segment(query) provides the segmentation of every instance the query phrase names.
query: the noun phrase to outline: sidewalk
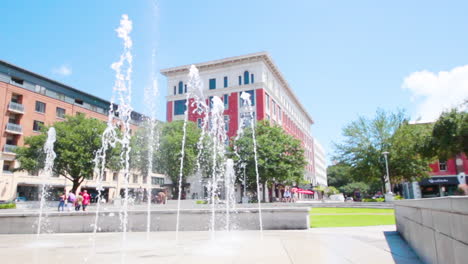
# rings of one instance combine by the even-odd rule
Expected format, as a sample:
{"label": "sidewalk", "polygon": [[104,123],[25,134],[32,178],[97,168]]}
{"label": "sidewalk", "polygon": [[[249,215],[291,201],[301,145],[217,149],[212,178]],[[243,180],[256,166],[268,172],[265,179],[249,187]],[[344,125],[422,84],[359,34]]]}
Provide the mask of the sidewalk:
{"label": "sidewalk", "polygon": [[373,226],[371,227],[334,228],[320,228],[301,231],[264,231],[263,235],[258,231],[216,232],[214,241],[210,237],[210,232],[179,232],[179,242],[175,244],[175,232],[153,232],[147,237],[146,233],[128,233],[126,246],[122,248],[122,233],[99,233],[96,238],[96,249],[92,248],[93,240],[91,234],[60,234],[42,235],[36,242],[36,235],[0,235],[0,254],[4,263],[65,263],[69,264],[80,263],[99,263],[201,263],[205,264],[216,263],[257,263],[280,264],[293,263],[297,264],[324,263],[338,263],[381,264],[390,263],[409,264],[420,263],[414,253],[395,231],[395,226]]}

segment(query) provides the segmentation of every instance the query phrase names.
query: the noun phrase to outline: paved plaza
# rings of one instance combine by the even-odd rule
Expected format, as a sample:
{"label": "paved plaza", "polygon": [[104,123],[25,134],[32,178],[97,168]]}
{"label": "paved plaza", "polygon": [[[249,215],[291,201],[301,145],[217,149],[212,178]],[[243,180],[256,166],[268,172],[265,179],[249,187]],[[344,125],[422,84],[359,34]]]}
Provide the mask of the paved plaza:
{"label": "paved plaza", "polygon": [[283,264],[288,263],[377,263],[382,264],[387,263],[412,264],[420,262],[413,252],[395,231],[395,226],[373,226],[371,227],[321,228],[298,231],[264,231],[263,234],[258,231],[216,232],[214,238],[207,232],[180,232],[177,244],[175,232],[154,232],[149,234],[143,233],[127,233],[127,241],[123,244],[122,233],[99,233],[94,240],[92,234],[44,234],[38,238],[34,235],[0,235],[0,254],[3,263],[65,263],[69,264],[78,263],[199,263],[207,264],[212,263],[265,263],[272,264],[279,263]]}

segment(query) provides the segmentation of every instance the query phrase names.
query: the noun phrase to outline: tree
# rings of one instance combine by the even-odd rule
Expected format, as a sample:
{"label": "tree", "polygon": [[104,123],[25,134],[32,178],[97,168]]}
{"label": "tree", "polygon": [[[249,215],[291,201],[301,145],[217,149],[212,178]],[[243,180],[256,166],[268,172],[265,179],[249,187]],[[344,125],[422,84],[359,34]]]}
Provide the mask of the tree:
{"label": "tree", "polygon": [[[131,168],[139,171],[143,175],[150,175],[150,172],[153,172],[157,170],[156,163],[155,165],[156,152],[158,151],[159,143],[159,131],[161,124],[157,123],[151,128],[152,122],[146,121],[143,126],[135,132],[131,139],[130,166]],[[150,146],[149,144],[150,140],[151,132],[153,128],[153,149],[152,166],[151,171],[148,170]],[[148,180],[152,180],[149,177]]]}
{"label": "tree", "polygon": [[[92,118],[87,118],[83,115],[79,114],[75,116],[66,116],[66,120],[62,122],[57,122],[52,125],[56,131],[56,141],[54,145],[54,150],[56,154],[53,169],[53,173],[57,175],[62,175],[73,183],[72,191],[75,192],[82,182],[86,179],[92,178],[94,167],[94,157],[95,153],[101,146],[101,136],[107,125],[99,120]],[[52,126],[45,126],[41,128],[41,134],[25,138],[25,147],[19,147],[16,151],[16,158],[20,163],[18,170],[36,171],[44,168],[45,156],[43,149],[44,143],[46,142],[48,129]],[[111,161],[118,159],[117,150],[113,149],[108,152],[109,161],[106,166],[115,168],[116,163]]]}
{"label": "tree", "polygon": [[468,113],[463,111],[459,111],[456,109],[452,109],[451,111],[442,113],[441,115],[434,125],[432,132],[432,137],[428,139],[424,153],[426,157],[431,157],[438,156],[436,157],[447,159],[461,153],[468,155]]}
{"label": "tree", "polygon": [[[406,162],[413,162],[413,159],[419,159],[416,149],[411,147],[403,149],[404,136],[402,136],[399,145],[402,149],[398,151],[392,149],[396,139],[394,135],[406,120],[405,114],[402,110],[395,113],[387,113],[382,110],[378,110],[374,119],[367,119],[359,116],[358,120],[352,122],[343,129],[344,142],[340,144],[335,144],[336,152],[335,159],[350,166],[355,180],[371,183],[379,179],[383,190],[385,189],[385,178],[386,172],[385,165],[385,161],[382,153],[386,151],[390,152],[389,159],[389,168],[391,172],[398,171],[397,175],[399,180],[406,179],[412,179],[415,175],[409,170],[405,170],[397,171]],[[390,174],[393,181],[397,180]]]}
{"label": "tree", "polygon": [[429,165],[433,158],[424,157],[421,153],[426,141],[430,138],[432,128],[432,124],[408,124],[408,122],[404,121],[391,138],[391,144],[389,148],[389,169],[392,181],[397,182],[405,180],[417,180],[428,176],[428,172],[430,171]]}
{"label": "tree", "polygon": [[356,190],[359,190],[361,194],[365,195],[369,194],[370,189],[371,189],[369,185],[363,182],[351,182],[339,188],[343,193],[349,195],[353,195]]}
{"label": "tree", "polygon": [[328,185],[333,186],[337,186],[335,187],[339,188],[352,182],[353,180],[351,172],[351,167],[348,165],[341,163],[339,163],[335,165],[328,166],[327,171],[327,177]]}
{"label": "tree", "polygon": [[[268,181],[272,182],[275,181],[285,183],[298,183],[302,180],[304,173],[304,168],[307,163],[304,156],[304,151],[299,140],[288,134],[279,126],[273,125],[266,121],[258,121],[255,127],[255,133],[257,144],[257,151],[258,169],[260,178],[260,182],[264,184]],[[251,190],[256,190],[256,178],[254,154],[252,134],[252,128],[246,128],[238,140],[232,142],[233,152],[236,150],[237,154],[233,158],[237,160],[235,169],[239,172],[243,172],[242,164],[245,164],[245,169],[247,181],[247,187]],[[238,181],[241,182],[243,173],[238,173]]]}
{"label": "tree", "polygon": [[[180,169],[181,153],[183,136],[183,129],[184,121],[174,121],[169,123],[165,123],[162,127],[159,140],[159,150],[155,152],[155,162],[156,170],[169,176],[174,184],[174,185],[178,186]],[[198,152],[197,143],[199,139],[201,131],[194,122],[187,122],[186,131],[186,136],[184,152],[184,164],[182,174],[182,180],[185,184],[186,179],[195,172]]]}

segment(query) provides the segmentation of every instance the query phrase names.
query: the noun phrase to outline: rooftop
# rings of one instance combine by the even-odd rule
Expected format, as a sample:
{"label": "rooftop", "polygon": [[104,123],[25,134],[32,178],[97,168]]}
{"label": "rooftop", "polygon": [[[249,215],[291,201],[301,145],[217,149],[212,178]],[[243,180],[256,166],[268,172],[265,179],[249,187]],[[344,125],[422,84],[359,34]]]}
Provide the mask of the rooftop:
{"label": "rooftop", "polygon": [[[256,59],[263,60],[265,63],[276,76],[281,83],[288,91],[291,95],[294,101],[300,108],[308,119],[309,122],[314,123],[312,118],[297,97],[279,69],[274,62],[270,55],[266,52],[258,52],[244,55],[215,60],[199,63],[194,64],[200,71],[230,63],[243,62],[251,61]],[[184,73],[188,73],[191,63],[190,65],[186,65],[174,67],[163,69],[159,72],[167,77],[168,75]]]}

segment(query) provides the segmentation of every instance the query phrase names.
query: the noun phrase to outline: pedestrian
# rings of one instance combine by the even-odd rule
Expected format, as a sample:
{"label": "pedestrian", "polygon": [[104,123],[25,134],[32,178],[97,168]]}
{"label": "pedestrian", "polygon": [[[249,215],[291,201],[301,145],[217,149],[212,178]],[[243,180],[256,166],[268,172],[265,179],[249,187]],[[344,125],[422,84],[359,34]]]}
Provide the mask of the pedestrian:
{"label": "pedestrian", "polygon": [[291,200],[291,193],[288,185],[287,187],[286,185],[284,193],[285,202],[290,202]]}
{"label": "pedestrian", "polygon": [[86,207],[90,204],[91,197],[90,196],[87,192],[87,190],[84,190],[83,195],[83,201],[82,205],[83,207],[83,211],[86,211]]}
{"label": "pedestrian", "polygon": [[59,197],[59,202],[58,209],[59,213],[60,211],[64,211],[64,208],[66,199],[66,195],[63,193],[61,193]]}
{"label": "pedestrian", "polygon": [[83,200],[82,192],[80,192],[76,198],[75,203],[75,211],[80,211]]}
{"label": "pedestrian", "polygon": [[76,198],[75,194],[71,191],[70,191],[68,195],[67,202],[67,207],[68,211],[72,211],[72,206],[74,205]]}

